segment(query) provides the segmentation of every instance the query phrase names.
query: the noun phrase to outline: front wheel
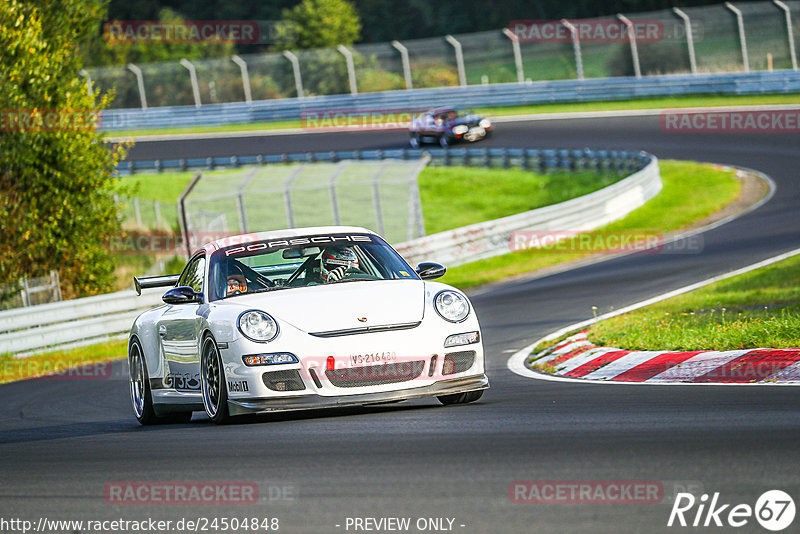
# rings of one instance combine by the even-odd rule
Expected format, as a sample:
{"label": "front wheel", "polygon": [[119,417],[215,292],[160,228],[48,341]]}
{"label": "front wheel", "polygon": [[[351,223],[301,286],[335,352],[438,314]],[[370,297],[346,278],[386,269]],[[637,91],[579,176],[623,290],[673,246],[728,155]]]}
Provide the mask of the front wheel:
{"label": "front wheel", "polygon": [[418,133],[412,133],[410,136],[409,140],[409,144],[412,148],[416,149],[420,147],[421,143],[420,136]]}
{"label": "front wheel", "polygon": [[439,139],[440,146],[443,148],[447,148],[450,144],[450,140],[446,134],[443,134]]}
{"label": "front wheel", "polygon": [[474,402],[480,399],[483,394],[483,390],[478,390],[476,391],[471,391],[463,393],[439,396],[437,398],[443,405],[464,404]]}
{"label": "front wheel", "polygon": [[203,343],[201,362],[201,388],[204,407],[207,414],[215,424],[224,424],[230,421],[230,417],[227,403],[228,399],[226,383],[220,355],[216,344],[212,337],[208,335]]}

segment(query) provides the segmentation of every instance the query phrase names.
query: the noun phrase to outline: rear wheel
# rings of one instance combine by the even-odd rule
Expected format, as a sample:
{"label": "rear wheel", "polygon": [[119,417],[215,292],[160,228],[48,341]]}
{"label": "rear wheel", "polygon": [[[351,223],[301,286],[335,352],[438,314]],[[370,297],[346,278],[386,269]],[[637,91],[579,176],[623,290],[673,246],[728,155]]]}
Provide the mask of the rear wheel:
{"label": "rear wheel", "polygon": [[161,416],[156,415],[153,404],[147,369],[142,349],[138,340],[134,338],[129,347],[129,386],[131,401],[135,416],[140,424],[146,425],[188,422],[192,416],[192,412],[183,412]]}
{"label": "rear wheel", "polygon": [[201,361],[201,388],[204,407],[207,414],[215,424],[224,424],[230,421],[230,416],[227,403],[228,399],[226,383],[220,355],[216,344],[212,337],[208,335],[203,342]]}
{"label": "rear wheel", "polygon": [[450,144],[450,140],[446,134],[443,134],[439,139],[440,146],[443,148],[447,148]]}
{"label": "rear wheel", "polygon": [[474,402],[480,399],[483,394],[483,390],[478,390],[462,393],[439,396],[437,398],[443,405],[464,404]]}

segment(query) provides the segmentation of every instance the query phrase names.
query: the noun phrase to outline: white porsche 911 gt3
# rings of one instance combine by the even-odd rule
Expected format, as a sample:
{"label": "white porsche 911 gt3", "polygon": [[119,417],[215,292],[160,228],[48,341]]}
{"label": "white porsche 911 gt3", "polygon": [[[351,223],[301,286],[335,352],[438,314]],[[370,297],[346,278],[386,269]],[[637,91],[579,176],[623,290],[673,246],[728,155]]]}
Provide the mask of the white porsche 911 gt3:
{"label": "white porsche 911 gt3", "polygon": [[164,305],[141,314],[133,324],[128,345],[131,400],[136,417],[141,424],[188,421],[193,411],[204,410],[215,423],[222,423],[239,414],[383,403],[422,397],[436,397],[444,404],[468,403],[479,399],[488,386],[479,322],[466,295],[449,286],[429,281],[445,274],[444,266],[423,262],[414,271],[392,247],[370,230],[352,227],[319,227],[234,236],[207,244],[190,258],[180,275],[134,279],[136,288],[173,287],[163,295]]}

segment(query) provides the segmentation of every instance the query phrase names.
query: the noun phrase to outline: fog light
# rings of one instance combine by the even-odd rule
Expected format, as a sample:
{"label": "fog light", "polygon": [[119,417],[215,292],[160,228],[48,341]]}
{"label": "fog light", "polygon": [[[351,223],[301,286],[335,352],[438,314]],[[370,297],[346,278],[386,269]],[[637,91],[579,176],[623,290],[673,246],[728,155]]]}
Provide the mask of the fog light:
{"label": "fog light", "polygon": [[465,333],[452,335],[447,337],[444,344],[444,348],[450,347],[466,345],[476,343],[479,341],[479,333],[477,331]]}
{"label": "fog light", "polygon": [[247,355],[242,357],[244,364],[248,366],[277,365],[284,364],[299,363],[298,357],[290,353],[273,353],[271,354]]}

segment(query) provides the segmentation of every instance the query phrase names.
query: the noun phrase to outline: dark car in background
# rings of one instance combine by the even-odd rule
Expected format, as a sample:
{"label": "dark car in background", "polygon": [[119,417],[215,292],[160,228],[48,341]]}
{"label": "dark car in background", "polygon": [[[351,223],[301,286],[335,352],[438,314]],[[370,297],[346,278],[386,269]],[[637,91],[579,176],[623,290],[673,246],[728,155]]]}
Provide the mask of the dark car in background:
{"label": "dark car in background", "polygon": [[491,121],[484,116],[449,107],[429,110],[414,118],[409,129],[410,136],[409,143],[413,148],[417,148],[424,143],[439,143],[443,148],[460,141],[474,142],[484,138],[490,134],[493,129]]}

